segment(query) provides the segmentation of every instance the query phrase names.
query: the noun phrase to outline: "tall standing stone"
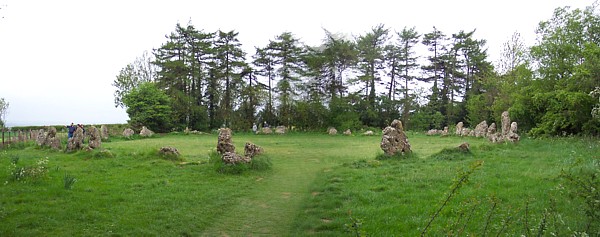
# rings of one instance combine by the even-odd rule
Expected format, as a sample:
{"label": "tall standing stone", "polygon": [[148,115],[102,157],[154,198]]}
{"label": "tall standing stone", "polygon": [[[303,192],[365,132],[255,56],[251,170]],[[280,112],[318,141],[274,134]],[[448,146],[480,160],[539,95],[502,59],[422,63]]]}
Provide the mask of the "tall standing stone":
{"label": "tall standing stone", "polygon": [[475,134],[475,137],[486,137],[487,135],[488,126],[486,121],[484,120],[477,125],[474,130]]}
{"label": "tall standing stone", "polygon": [[227,128],[220,128],[219,131],[217,147],[217,151],[221,154],[225,154],[227,152],[234,153],[235,151],[235,147],[232,141],[232,133],[231,129]]}
{"label": "tall standing stone", "polygon": [[45,144],[46,137],[44,129],[40,129],[37,133],[36,138],[36,142],[38,146],[44,146]]}
{"label": "tall standing stone", "polygon": [[88,133],[90,138],[89,139],[89,147],[93,149],[102,147],[101,146],[102,141],[101,132],[95,126],[91,126]]}
{"label": "tall standing stone", "polygon": [[502,130],[502,135],[503,137],[507,137],[509,133],[510,129],[510,124],[511,124],[509,115],[508,111],[504,111],[501,116]]}
{"label": "tall standing stone", "polygon": [[400,153],[404,154],[412,151],[411,150],[410,144],[406,135],[403,130],[402,122],[396,119],[387,127],[383,131],[382,140],[380,144],[381,149],[385,152],[385,154],[391,156]]}
{"label": "tall standing stone", "polygon": [[463,130],[462,132],[463,128],[463,122],[459,122],[458,124],[457,122],[455,134],[461,136],[462,136]]}
{"label": "tall standing stone", "polygon": [[109,138],[109,131],[107,126],[105,125],[101,125],[101,129],[100,127],[101,133],[101,138],[105,140],[108,140]]}
{"label": "tall standing stone", "polygon": [[67,151],[72,151],[79,150],[83,148],[83,142],[84,138],[83,131],[80,127],[78,127],[73,134],[73,137],[69,138],[67,142]]}

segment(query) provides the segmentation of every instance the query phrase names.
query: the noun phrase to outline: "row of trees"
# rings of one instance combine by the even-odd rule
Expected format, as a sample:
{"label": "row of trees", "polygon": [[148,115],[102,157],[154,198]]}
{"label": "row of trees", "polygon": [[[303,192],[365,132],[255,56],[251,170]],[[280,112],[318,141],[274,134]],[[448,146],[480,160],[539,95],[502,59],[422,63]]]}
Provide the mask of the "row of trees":
{"label": "row of trees", "polygon": [[[589,132],[598,133],[598,122],[590,116],[595,101],[589,93],[600,84],[598,77],[598,67],[600,28],[594,6],[584,10],[564,8],[557,9],[552,19],[540,23],[537,33],[540,39],[537,45],[526,48],[517,33],[506,43],[500,66],[495,70],[487,58],[485,40],[474,38],[475,31],[462,31],[447,35],[435,28],[422,35],[414,28],[405,28],[396,33],[383,25],[374,26],[370,31],[351,39],[326,31],[323,43],[317,46],[305,46],[290,32],[281,33],[262,47],[257,47],[250,57],[243,51],[235,31],[204,32],[189,24],[185,26],[177,24],[174,32],[167,36],[167,42],[153,51],[153,55],[144,54],[133,63],[122,69],[114,83],[116,105],[127,107],[133,125],[145,124],[159,131],[187,128],[205,130],[226,126],[236,129],[249,129],[253,123],[294,127],[301,129],[322,129],[330,126],[355,129],[365,126],[382,127],[394,118],[401,118],[406,128],[420,130],[442,127],[464,121],[473,125],[483,120],[498,121],[502,111],[509,109],[521,126],[537,134],[552,134]],[[417,56],[417,47],[426,47],[428,51]]]}

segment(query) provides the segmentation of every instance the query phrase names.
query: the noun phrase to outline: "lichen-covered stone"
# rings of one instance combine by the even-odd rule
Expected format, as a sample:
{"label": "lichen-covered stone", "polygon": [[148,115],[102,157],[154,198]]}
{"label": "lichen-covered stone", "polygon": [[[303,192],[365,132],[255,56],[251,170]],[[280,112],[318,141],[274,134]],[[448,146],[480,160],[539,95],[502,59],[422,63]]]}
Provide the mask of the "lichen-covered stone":
{"label": "lichen-covered stone", "polygon": [[271,128],[269,127],[263,127],[262,129],[261,127],[260,133],[263,134],[272,134],[273,132]]}
{"label": "lichen-covered stone", "polygon": [[165,147],[161,147],[159,150],[159,154],[166,156],[173,156],[177,157],[181,155],[180,154],[178,150],[174,147],[166,146]]}
{"label": "lichen-covered stone", "polygon": [[486,137],[487,135],[488,126],[486,121],[485,120],[481,122],[475,127],[474,132],[475,137]]}
{"label": "lichen-covered stone", "polygon": [[217,151],[221,154],[223,154],[227,152],[235,152],[235,147],[232,141],[232,133],[231,129],[227,128],[220,128],[219,131],[217,147]]}
{"label": "lichen-covered stone", "polygon": [[406,153],[411,152],[411,147],[407,137],[403,130],[402,124],[400,120],[394,120],[390,125],[383,130],[382,140],[381,141],[380,146],[384,153],[391,156],[399,153],[405,154]]}
{"label": "lichen-covered stone", "polygon": [[95,127],[96,126],[92,126],[88,129],[89,141],[89,147],[93,149],[100,148],[102,143],[102,137],[100,130]]}
{"label": "lichen-covered stone", "polygon": [[287,132],[287,128],[284,126],[277,126],[275,129],[275,134],[285,134]]}
{"label": "lichen-covered stone", "polygon": [[105,125],[101,125],[101,129],[100,127],[101,133],[101,138],[104,140],[108,140],[109,138],[109,131],[107,126]]}
{"label": "lichen-covered stone", "polygon": [[373,136],[374,134],[374,132],[370,130],[369,130],[365,132],[364,131],[363,135],[368,136]]}
{"label": "lichen-covered stone", "polygon": [[84,137],[82,129],[78,127],[73,134],[73,137],[69,138],[67,142],[67,151],[73,151],[82,149],[84,147],[83,144]]}
{"label": "lichen-covered stone", "polygon": [[233,152],[224,152],[226,153],[222,154],[222,159],[224,163],[230,164],[247,163],[251,161],[251,159],[252,158],[239,155]]}
{"label": "lichen-covered stone", "polygon": [[140,132],[140,136],[145,137],[151,137],[154,133],[154,132],[144,126],[143,126],[141,131]]}
{"label": "lichen-covered stone", "polygon": [[343,135],[349,136],[353,134],[352,133],[350,129],[346,129],[348,130],[344,131]]}
{"label": "lichen-covered stone", "polygon": [[464,152],[469,151],[469,145],[470,147],[469,143],[465,142],[463,143],[460,145],[459,145],[458,149]]}
{"label": "lichen-covered stone", "polygon": [[463,131],[463,122],[459,122],[458,124],[457,122],[455,134],[461,136],[462,136],[463,132],[462,129]]}
{"label": "lichen-covered stone", "polygon": [[128,128],[124,130],[122,134],[124,137],[129,138],[135,134],[135,131],[130,128]]}
{"label": "lichen-covered stone", "polygon": [[336,129],[332,127],[329,127],[327,131],[329,135],[337,135],[337,129]]}
{"label": "lichen-covered stone", "polygon": [[257,145],[250,142],[246,142],[244,149],[244,152],[245,156],[252,158],[253,157],[256,155],[264,153],[263,152],[263,148]]}

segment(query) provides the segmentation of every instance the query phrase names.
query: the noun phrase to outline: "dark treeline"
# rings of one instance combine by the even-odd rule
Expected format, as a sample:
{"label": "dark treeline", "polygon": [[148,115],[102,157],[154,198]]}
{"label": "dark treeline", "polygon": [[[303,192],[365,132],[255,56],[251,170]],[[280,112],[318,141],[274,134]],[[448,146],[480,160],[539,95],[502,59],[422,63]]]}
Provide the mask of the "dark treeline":
{"label": "dark treeline", "polygon": [[[475,30],[446,33],[434,28],[422,34],[414,28],[406,28],[396,32],[381,24],[354,38],[344,38],[325,30],[322,45],[303,45],[292,32],[284,32],[249,54],[243,50],[236,31],[205,32],[189,23],[185,26],[177,24],[174,31],[166,36],[166,42],[149,55],[145,54],[121,70],[114,83],[116,105],[126,107],[133,126],[145,125],[158,131],[180,130],[186,127],[199,130],[208,130],[224,126],[239,130],[248,130],[254,124],[282,125],[302,130],[322,130],[328,127],[343,129],[357,129],[365,127],[383,127],[394,119],[400,118],[409,130],[424,130],[452,125],[460,121],[472,126],[486,119],[489,123],[499,121],[501,112],[509,109],[512,119],[519,122],[520,127],[536,135],[598,134],[600,122],[591,115],[597,101],[590,92],[600,85],[600,18],[595,7],[573,10],[567,7],[555,10],[553,18],[541,22],[536,32],[539,40],[535,46],[526,47],[517,33],[505,44],[498,68],[494,68],[487,58],[486,40],[477,38]],[[427,51],[417,53],[417,47],[426,47]]]}

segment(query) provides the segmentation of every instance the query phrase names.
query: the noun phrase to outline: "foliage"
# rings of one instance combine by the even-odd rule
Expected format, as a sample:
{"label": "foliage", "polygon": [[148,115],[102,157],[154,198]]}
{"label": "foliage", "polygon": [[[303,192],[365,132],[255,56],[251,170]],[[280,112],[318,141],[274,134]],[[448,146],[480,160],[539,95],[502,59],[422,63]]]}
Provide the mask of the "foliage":
{"label": "foliage", "polygon": [[238,174],[238,175],[251,170],[254,171],[264,171],[272,169],[272,164],[271,160],[268,156],[262,155],[258,155],[253,157],[249,163],[228,164],[222,161],[221,154],[214,150],[209,153],[209,162],[218,173],[229,174]]}
{"label": "foliage", "polygon": [[22,166],[18,165],[19,157],[15,155],[11,160],[10,166],[8,166],[10,174],[8,181],[33,182],[37,182],[46,177],[48,173],[48,157],[42,158],[37,161],[34,165]]}
{"label": "foliage", "polygon": [[0,128],[4,128],[6,121],[6,116],[8,112],[9,102],[7,102],[4,98],[0,98]]}
{"label": "foliage", "polygon": [[126,95],[134,89],[143,83],[155,81],[156,77],[157,69],[155,65],[151,63],[153,60],[152,55],[148,55],[148,51],[144,51],[143,55],[136,58],[134,62],[129,64],[125,67],[121,69],[115,80],[113,81],[112,86],[116,87],[114,94],[115,107],[126,107],[123,100]]}
{"label": "foliage", "polygon": [[151,130],[158,132],[166,132],[170,130],[171,126],[171,100],[165,93],[157,88],[154,83],[144,83],[134,89],[124,97],[124,103],[127,107],[127,112],[130,119],[128,122],[132,127],[137,128],[144,126],[148,127]]}
{"label": "foliage", "polygon": [[72,189],[74,185],[77,181],[77,179],[76,177],[71,175],[67,173],[66,172],[63,178],[64,187],[67,191],[68,190]]}
{"label": "foliage", "polygon": [[458,160],[464,160],[464,159],[473,157],[473,153],[468,149],[460,149],[457,147],[453,147],[455,148],[445,148],[441,150],[441,151],[430,156],[430,158],[438,160],[445,160],[449,161]]}

